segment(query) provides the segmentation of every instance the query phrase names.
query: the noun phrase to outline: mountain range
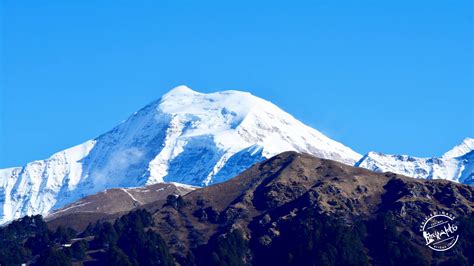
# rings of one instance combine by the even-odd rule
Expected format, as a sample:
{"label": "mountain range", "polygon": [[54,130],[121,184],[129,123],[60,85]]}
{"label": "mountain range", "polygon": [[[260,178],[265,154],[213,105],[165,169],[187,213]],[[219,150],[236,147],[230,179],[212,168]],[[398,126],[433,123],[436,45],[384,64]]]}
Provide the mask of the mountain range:
{"label": "mountain range", "polygon": [[463,142],[447,152],[440,157],[426,158],[419,158],[406,155],[388,155],[376,152],[370,152],[364,156],[361,160],[356,163],[355,166],[366,168],[378,172],[391,172],[417,178],[430,179],[444,179],[466,184],[474,185],[474,160],[474,139],[470,138],[466,138]]}
{"label": "mountain range", "polygon": [[363,156],[299,121],[273,104],[249,93],[237,91],[227,91],[205,94],[194,91],[184,86],[179,86],[143,108],[105,134],[76,146],[57,153],[45,160],[34,161],[24,166],[0,170],[0,224],[28,215],[39,214],[45,215],[87,196],[112,188],[133,188],[165,182],[175,182],[196,186],[207,186],[228,180],[257,163],[285,151],[294,151],[361,167],[380,172],[389,171],[413,177],[431,179],[445,179],[472,185],[473,176],[472,157],[473,139],[467,138],[463,143],[441,157],[425,159],[398,155],[386,155],[372,152]]}

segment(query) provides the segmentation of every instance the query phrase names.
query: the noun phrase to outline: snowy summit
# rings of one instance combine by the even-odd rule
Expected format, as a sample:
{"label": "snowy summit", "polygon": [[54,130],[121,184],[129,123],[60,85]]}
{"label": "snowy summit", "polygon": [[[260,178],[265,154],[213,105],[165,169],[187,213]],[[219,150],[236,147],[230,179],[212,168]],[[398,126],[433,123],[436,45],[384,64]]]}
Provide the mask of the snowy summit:
{"label": "snowy summit", "polygon": [[207,94],[196,92],[185,86],[179,86],[134,114],[110,131],[94,139],[55,154],[47,159],[32,162],[23,167],[0,170],[0,224],[26,215],[45,214],[85,196],[114,187],[134,187],[163,182],[177,182],[190,185],[205,186],[231,178],[255,163],[285,151],[296,151],[339,161],[352,166],[362,156],[342,144],[328,138],[316,130],[305,125],[273,104],[249,93],[237,91],[225,91]]}

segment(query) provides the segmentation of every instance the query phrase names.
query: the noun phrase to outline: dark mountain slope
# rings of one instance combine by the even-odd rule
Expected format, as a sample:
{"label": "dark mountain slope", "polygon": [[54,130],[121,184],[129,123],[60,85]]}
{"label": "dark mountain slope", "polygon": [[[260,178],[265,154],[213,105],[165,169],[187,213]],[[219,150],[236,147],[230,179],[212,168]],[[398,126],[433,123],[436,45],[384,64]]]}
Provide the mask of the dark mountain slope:
{"label": "dark mountain slope", "polygon": [[[242,262],[256,261],[265,254],[264,250],[273,251],[272,244],[286,238],[291,244],[291,228],[301,226],[301,230],[313,231],[317,228],[330,228],[325,230],[348,233],[338,235],[352,237],[351,246],[359,244],[370,262],[384,261],[376,247],[381,245],[375,235],[379,229],[385,233],[389,231],[393,234],[387,236],[390,241],[412,248],[406,252],[414,252],[416,258],[420,258],[427,263],[433,261],[443,261],[447,258],[440,258],[424,245],[424,240],[418,229],[424,218],[435,211],[446,211],[462,219],[472,217],[474,205],[474,187],[440,180],[430,181],[410,178],[390,173],[376,173],[364,169],[352,167],[333,161],[316,158],[312,156],[293,152],[286,152],[254,166],[229,181],[194,191],[178,199],[175,204],[169,204],[154,214],[155,228],[167,241],[172,251],[185,262],[191,249],[193,256],[203,257],[210,256],[220,239],[235,235],[234,230],[247,242],[248,247]],[[453,255],[463,253],[461,245],[456,245]],[[351,230],[360,230],[365,231],[359,235],[350,235]],[[302,238],[301,241],[315,243],[315,239],[325,238],[320,236],[312,240]],[[313,224],[314,219],[319,219],[322,223]],[[288,247],[279,249],[288,253]]]}
{"label": "dark mountain slope", "polygon": [[[365,169],[349,166],[333,161],[293,152],[285,152],[252,167],[226,182],[195,190],[185,195],[171,195],[138,207],[146,209],[153,221],[146,226],[146,230],[152,230],[162,238],[177,264],[186,265],[374,265],[472,265],[474,261],[474,187],[441,180],[431,181],[411,178],[391,173],[376,173]],[[426,217],[437,211],[444,211],[457,217],[455,221],[459,231],[459,241],[449,251],[435,252],[425,245],[425,240],[419,229]],[[98,236],[102,244],[110,247],[99,251],[109,254],[114,243],[120,243],[112,232],[112,242],[107,242],[110,236],[106,225],[97,224],[88,230],[95,240]],[[71,218],[64,215],[49,223],[65,224]],[[121,222],[114,223],[117,232],[123,232]]]}

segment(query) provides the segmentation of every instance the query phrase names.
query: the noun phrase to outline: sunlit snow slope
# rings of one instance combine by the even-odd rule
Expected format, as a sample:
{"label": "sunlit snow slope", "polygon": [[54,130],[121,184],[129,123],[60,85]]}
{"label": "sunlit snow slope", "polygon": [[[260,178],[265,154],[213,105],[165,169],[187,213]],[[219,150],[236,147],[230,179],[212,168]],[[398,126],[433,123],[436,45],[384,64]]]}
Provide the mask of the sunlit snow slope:
{"label": "sunlit snow slope", "polygon": [[23,167],[0,170],[0,224],[26,215],[45,214],[85,196],[113,187],[134,187],[163,182],[178,182],[192,185],[203,186],[229,179],[253,164],[264,159],[282,152],[291,150],[308,153],[319,157],[332,159],[351,165],[360,159],[361,155],[300,122],[271,103],[245,92],[228,91],[206,94],[196,92],[184,86],[180,86],[170,91],[157,101],[153,102],[131,116],[112,130],[95,139],[55,154],[48,159],[32,162]]}

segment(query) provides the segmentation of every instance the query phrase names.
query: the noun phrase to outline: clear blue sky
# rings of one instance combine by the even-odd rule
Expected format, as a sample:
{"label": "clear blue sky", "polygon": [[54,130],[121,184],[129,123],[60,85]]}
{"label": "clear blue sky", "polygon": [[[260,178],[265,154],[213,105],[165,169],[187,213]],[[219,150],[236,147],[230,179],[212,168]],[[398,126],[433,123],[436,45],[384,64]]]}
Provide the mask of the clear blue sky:
{"label": "clear blue sky", "polygon": [[132,113],[177,85],[185,84],[198,91],[207,92],[230,89],[244,90],[271,101],[304,122],[361,153],[373,150],[422,156],[438,156],[467,136],[474,137],[473,114],[474,99],[473,0],[387,1],[118,1],[35,1],[3,0],[1,8],[0,145],[0,167],[20,166],[32,160],[47,158],[53,153],[104,133]]}

